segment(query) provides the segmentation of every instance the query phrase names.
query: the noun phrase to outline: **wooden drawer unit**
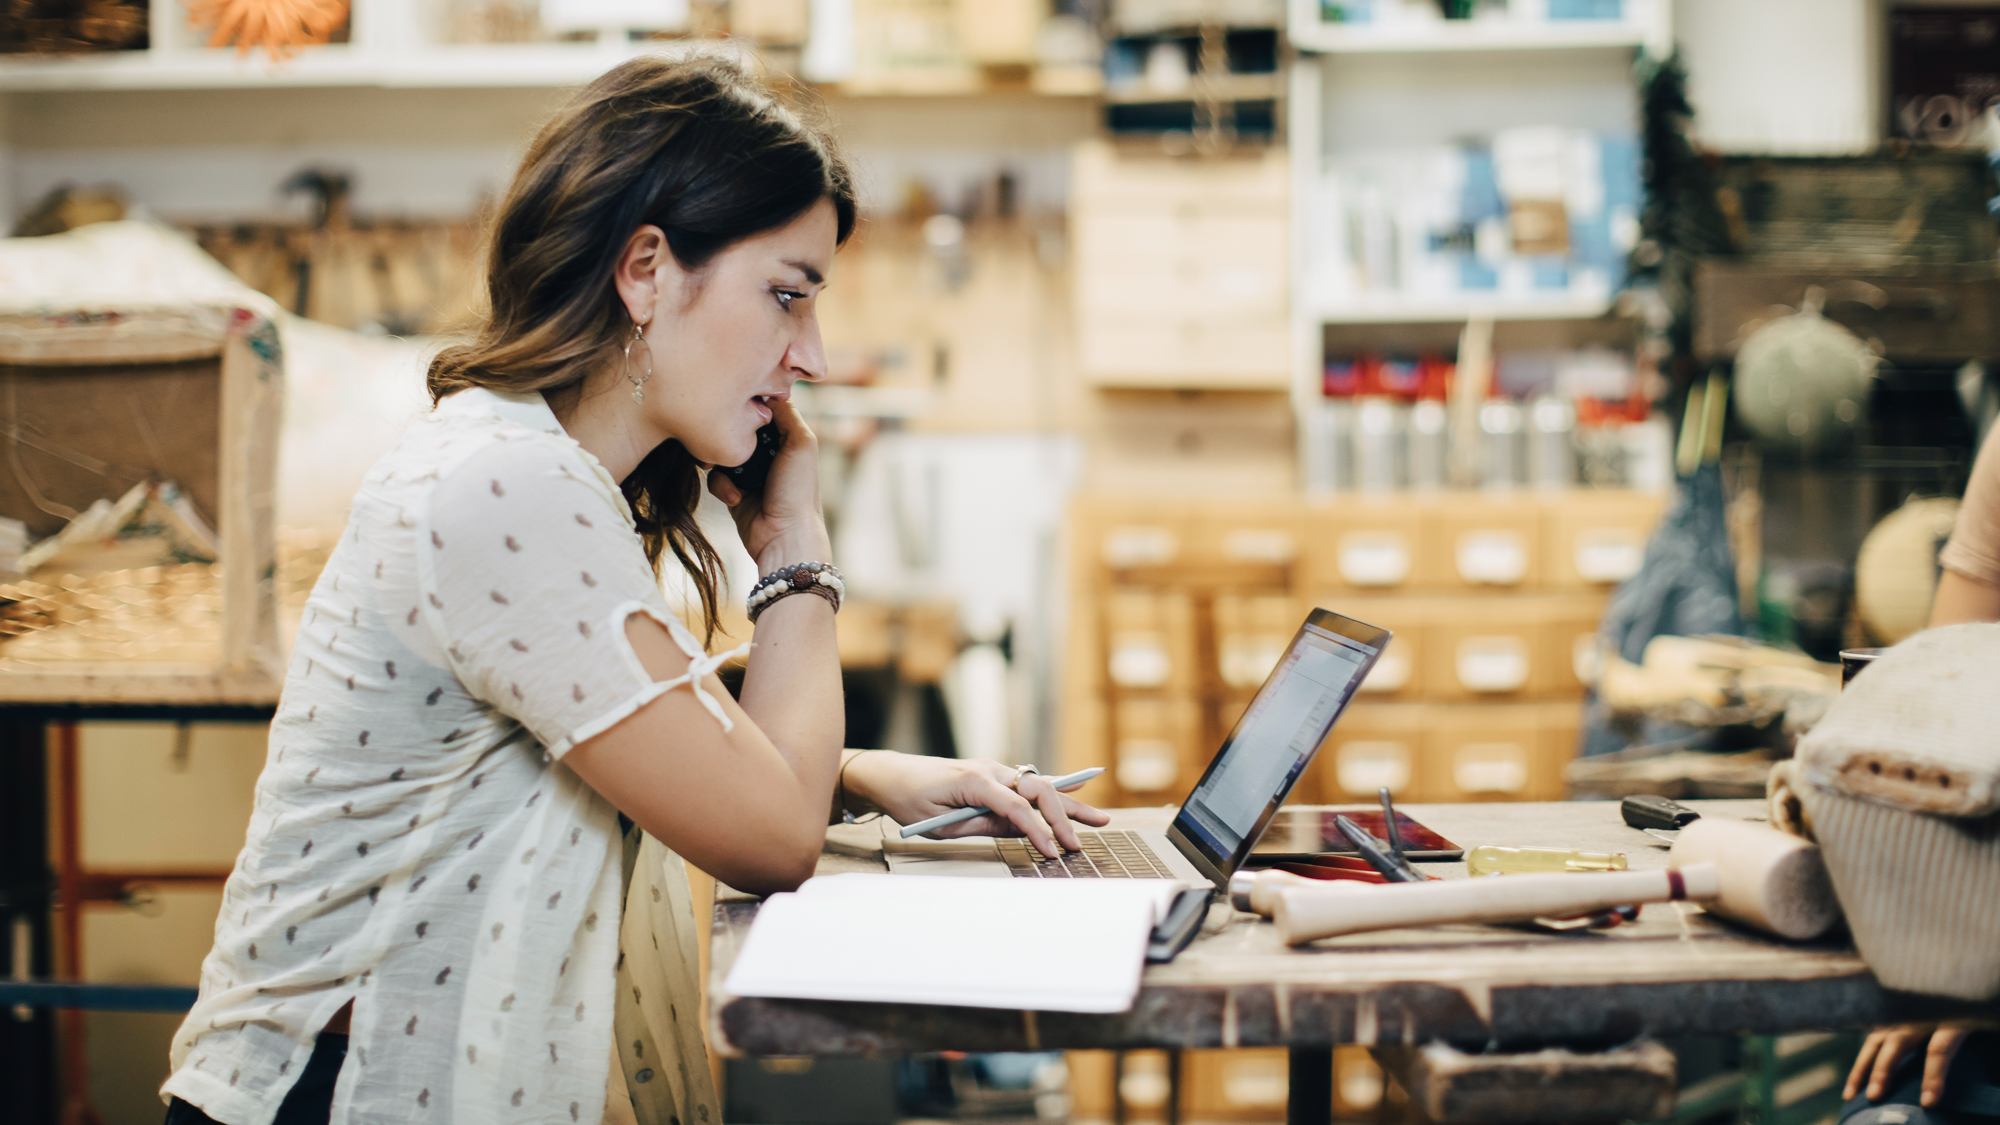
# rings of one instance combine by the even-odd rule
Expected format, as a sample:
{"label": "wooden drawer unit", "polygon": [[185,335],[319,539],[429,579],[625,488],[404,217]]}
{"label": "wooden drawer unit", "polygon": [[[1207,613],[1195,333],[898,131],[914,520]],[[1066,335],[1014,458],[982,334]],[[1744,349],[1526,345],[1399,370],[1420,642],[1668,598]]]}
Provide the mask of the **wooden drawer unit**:
{"label": "wooden drawer unit", "polygon": [[1214,311],[1152,314],[1114,310],[1079,310],[1078,365],[1092,384],[1105,387],[1158,388],[1201,388],[1281,390],[1288,386],[1289,326],[1281,310],[1231,315]]}
{"label": "wooden drawer unit", "polygon": [[1427,588],[1496,591],[1528,591],[1541,583],[1540,507],[1531,496],[1523,495],[1454,495],[1442,497],[1424,508],[1418,578]]}
{"label": "wooden drawer unit", "polygon": [[1443,802],[1494,800],[1555,800],[1563,795],[1561,760],[1554,756],[1546,739],[1542,704],[1431,708],[1424,723],[1420,769],[1424,780],[1424,800]]}
{"label": "wooden drawer unit", "polygon": [[1249,158],[1189,162],[1119,154],[1108,144],[1093,141],[1076,147],[1071,164],[1071,237],[1075,249],[1072,287],[1079,371],[1097,385],[1140,387],[1217,387],[1283,389],[1289,385],[1290,327],[1286,280],[1289,270],[1288,174],[1284,153],[1277,149]]}
{"label": "wooden drawer unit", "polygon": [[1595,638],[1609,596],[1605,594],[1572,594],[1547,597],[1542,620],[1543,661],[1550,676],[1549,692],[1565,696],[1579,696],[1595,682],[1596,666]]}
{"label": "wooden drawer unit", "polygon": [[1244,1048],[1229,1050],[1190,1050],[1183,1053],[1181,1114],[1183,1120],[1230,1122],[1276,1122],[1284,1120],[1289,1092],[1289,1055],[1284,1048]]}
{"label": "wooden drawer unit", "polygon": [[1553,600],[1540,597],[1439,598],[1430,605],[1426,639],[1426,698],[1441,701],[1485,701],[1533,699],[1564,688],[1570,673],[1554,665],[1547,636],[1546,622]]}
{"label": "wooden drawer unit", "polygon": [[1285,208],[1289,197],[1288,166],[1283,149],[1271,149],[1241,158],[1195,161],[1158,157],[1133,158],[1119,154],[1110,144],[1094,141],[1077,145],[1072,151],[1071,207],[1076,210],[1116,214],[1143,211],[1181,212],[1202,215],[1267,215]]}
{"label": "wooden drawer unit", "polygon": [[1154,316],[1169,314],[1205,316],[1221,312],[1267,313],[1284,302],[1289,223],[1283,213],[1255,215],[1216,213],[1214,208],[1181,205],[1170,210],[1137,210],[1120,213],[1092,213],[1077,224],[1076,260],[1083,265],[1075,279],[1078,304],[1098,312],[1123,312]]}
{"label": "wooden drawer unit", "polygon": [[1195,666],[1192,604],[1185,595],[1132,589],[1113,589],[1106,594],[1102,611],[1105,615],[1105,678],[1115,692],[1163,692],[1187,695],[1196,691],[1199,675]]}
{"label": "wooden drawer unit", "polygon": [[1290,502],[1231,501],[1224,503],[1208,502],[1192,509],[1188,516],[1187,559],[1192,565],[1242,570],[1247,581],[1269,581],[1273,571],[1293,566],[1301,553],[1301,523],[1298,506]]}
{"label": "wooden drawer unit", "polygon": [[1424,515],[1435,505],[1402,498],[1348,498],[1312,503],[1305,508],[1301,537],[1303,552],[1298,571],[1306,589],[1331,593],[1393,593],[1418,587],[1425,569],[1422,560]]}
{"label": "wooden drawer unit", "polygon": [[1427,709],[1418,704],[1382,704],[1357,702],[1349,706],[1321,748],[1309,772],[1317,776],[1318,800],[1331,803],[1375,800],[1379,788],[1387,786],[1395,797],[1404,800],[1434,800],[1424,775],[1422,735]]}
{"label": "wooden drawer unit", "polygon": [[1647,543],[1668,499],[1665,494],[1620,490],[1568,492],[1542,499],[1543,584],[1550,588],[1609,588],[1637,574]]}
{"label": "wooden drawer unit", "polygon": [[1215,748],[1198,746],[1201,726],[1194,701],[1179,698],[1123,699],[1114,704],[1111,773],[1120,792],[1132,803],[1156,804],[1186,792],[1200,775],[1204,757]]}
{"label": "wooden drawer unit", "polygon": [[1332,593],[1313,599],[1311,605],[1390,630],[1395,635],[1357,691],[1356,702],[1415,701],[1424,697],[1427,672],[1425,657],[1431,599],[1363,597]]}
{"label": "wooden drawer unit", "polygon": [[[1538,706],[1538,742],[1543,768],[1553,770],[1556,777],[1561,778],[1568,763],[1577,756],[1583,722],[1583,707],[1579,701],[1545,703]],[[1552,799],[1565,795],[1559,791]]]}
{"label": "wooden drawer unit", "polygon": [[1093,563],[1111,572],[1173,566],[1184,561],[1189,530],[1184,504],[1164,500],[1117,497],[1094,497],[1079,499],[1072,508],[1071,527],[1081,546],[1088,545]]}
{"label": "wooden drawer unit", "polygon": [[1259,687],[1282,658],[1287,646],[1303,621],[1304,611],[1294,599],[1280,595],[1217,595],[1213,603],[1217,672],[1225,688],[1249,693]]}

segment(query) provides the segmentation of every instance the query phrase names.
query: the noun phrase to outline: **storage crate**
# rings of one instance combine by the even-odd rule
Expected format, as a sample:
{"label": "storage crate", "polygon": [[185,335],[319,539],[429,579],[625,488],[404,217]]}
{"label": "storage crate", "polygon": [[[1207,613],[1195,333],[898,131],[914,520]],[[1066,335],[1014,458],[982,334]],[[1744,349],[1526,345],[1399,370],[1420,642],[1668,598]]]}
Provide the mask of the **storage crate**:
{"label": "storage crate", "polygon": [[284,670],[277,621],[278,568],[274,500],[283,383],[281,346],[275,324],[261,310],[223,305],[124,310],[0,312],[0,406],[9,455],[0,466],[0,515],[23,521],[34,539],[53,534],[97,500],[115,500],[141,481],[172,481],[216,534],[216,562],[70,575],[43,571],[9,589],[11,637],[0,644],[0,701],[25,702],[268,704],[276,701]]}

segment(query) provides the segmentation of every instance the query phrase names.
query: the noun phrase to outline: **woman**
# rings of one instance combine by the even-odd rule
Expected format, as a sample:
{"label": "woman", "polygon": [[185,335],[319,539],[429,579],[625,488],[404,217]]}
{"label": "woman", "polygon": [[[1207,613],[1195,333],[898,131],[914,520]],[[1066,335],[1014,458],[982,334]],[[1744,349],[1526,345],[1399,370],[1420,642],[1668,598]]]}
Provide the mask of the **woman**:
{"label": "woman", "polygon": [[[540,131],[496,217],[487,281],[492,315],[474,342],[441,353],[428,378],[437,404],[366,477],[345,532],[306,608],[244,851],[230,880],[198,1001],[172,1045],[169,1121],[598,1121],[624,1084],[612,1065],[613,1033],[642,1116],[718,1125],[702,1055],[686,881],[675,852],[738,889],[789,890],[811,874],[829,819],[879,809],[906,823],[971,803],[997,809],[958,833],[1023,832],[1047,855],[1078,844],[1070,818],[1101,825],[1107,818],[1004,766],[841,751],[843,716],[834,622],[840,591],[817,498],[814,439],[789,400],[790,385],[825,369],[813,305],[856,218],[852,184],[829,143],[727,63],[629,62],[594,82]],[[752,597],[756,632],[738,703],[713,676],[718,663],[663,603],[655,568],[668,552],[691,579],[712,637],[720,565],[693,519],[707,465],[743,463],[768,422],[784,437],[762,495],[746,497],[719,475],[708,477],[765,577]],[[620,849],[620,811],[651,839]]]}

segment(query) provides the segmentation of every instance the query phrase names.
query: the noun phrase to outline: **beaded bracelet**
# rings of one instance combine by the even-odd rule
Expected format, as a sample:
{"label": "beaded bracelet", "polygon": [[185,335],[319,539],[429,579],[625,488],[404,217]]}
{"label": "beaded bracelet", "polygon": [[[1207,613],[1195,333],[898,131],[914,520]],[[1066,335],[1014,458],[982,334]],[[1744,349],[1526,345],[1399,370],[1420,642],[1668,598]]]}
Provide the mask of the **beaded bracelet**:
{"label": "beaded bracelet", "polygon": [[795,593],[812,593],[826,598],[836,611],[840,609],[844,596],[844,583],[837,569],[829,563],[808,561],[781,568],[762,577],[749,593],[747,600],[747,611],[750,622],[754,624],[763,610],[776,601]]}

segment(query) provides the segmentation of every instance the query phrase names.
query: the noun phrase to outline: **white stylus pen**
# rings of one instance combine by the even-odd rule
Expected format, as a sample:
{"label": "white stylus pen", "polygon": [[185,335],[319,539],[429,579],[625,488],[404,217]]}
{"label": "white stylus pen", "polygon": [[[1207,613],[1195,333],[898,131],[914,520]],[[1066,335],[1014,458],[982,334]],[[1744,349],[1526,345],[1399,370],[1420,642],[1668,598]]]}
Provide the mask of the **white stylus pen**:
{"label": "white stylus pen", "polygon": [[[905,839],[992,813],[991,809],[984,806],[964,807],[900,829],[900,836]],[[1050,779],[1051,784],[1059,791],[1076,788],[1104,773],[1105,767],[1092,767],[1067,775]]]}

